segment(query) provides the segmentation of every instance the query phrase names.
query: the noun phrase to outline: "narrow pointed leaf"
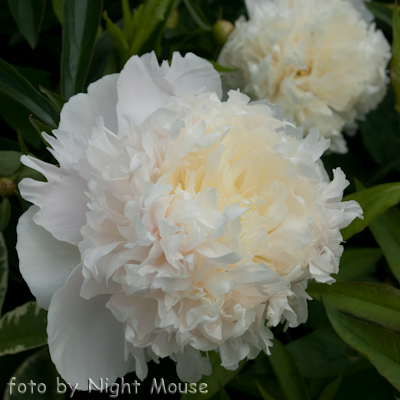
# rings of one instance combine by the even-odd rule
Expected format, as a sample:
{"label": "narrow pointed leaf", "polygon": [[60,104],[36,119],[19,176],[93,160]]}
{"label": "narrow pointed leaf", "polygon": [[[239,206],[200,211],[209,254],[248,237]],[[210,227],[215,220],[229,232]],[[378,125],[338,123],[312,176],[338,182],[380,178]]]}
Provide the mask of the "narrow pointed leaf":
{"label": "narrow pointed leaf", "polygon": [[219,354],[214,352],[209,352],[209,357],[212,367],[212,375],[208,376],[204,376],[197,384],[198,388],[201,383],[206,383],[207,387],[208,393],[203,393],[198,392],[195,394],[189,394],[191,393],[184,394],[179,398],[182,400],[208,400],[220,391],[220,386],[225,387],[240,371],[244,366],[246,364],[246,360],[242,360],[239,364],[239,366],[236,370],[232,371],[228,370],[221,366],[221,362]]}
{"label": "narrow pointed leaf", "polygon": [[11,207],[8,198],[3,198],[1,203],[0,204],[0,232],[1,232],[5,229],[8,224],[10,218],[11,212]]}
{"label": "narrow pointed leaf", "polygon": [[20,32],[28,42],[32,49],[36,46],[38,39],[45,12],[46,0],[8,0],[9,7],[14,19],[16,22]]}
{"label": "narrow pointed leaf", "polygon": [[226,72],[234,72],[238,70],[239,69],[233,69],[226,67],[223,66],[212,60],[207,59],[207,61],[211,63],[216,71],[221,72],[219,73]]}
{"label": "narrow pointed leaf", "polygon": [[0,356],[7,354],[14,354],[29,349],[42,346],[47,343],[47,335],[46,331],[47,321],[47,312],[39,307],[35,302],[29,302],[5,314],[0,320]]}
{"label": "narrow pointed leaf", "polygon": [[349,317],[337,311],[326,301],[325,307],[328,317],[333,327],[343,340],[370,360],[380,374],[384,377],[398,390],[400,390],[400,335],[375,325]]}
{"label": "narrow pointed leaf", "polygon": [[392,272],[398,281],[400,282],[400,212],[396,207],[392,207],[372,222],[369,227],[375,239],[381,248]]}
{"label": "narrow pointed leaf", "polygon": [[321,394],[319,398],[319,400],[333,400],[340,386],[342,378],[341,374],[338,378],[337,378],[326,387]]}
{"label": "narrow pointed leaf", "polygon": [[385,22],[389,25],[392,26],[392,15],[393,13],[391,8],[386,4],[384,4],[376,2],[364,2],[365,5],[372,14],[377,18]]}
{"label": "narrow pointed leaf", "polygon": [[[37,351],[25,360],[11,376],[15,377],[14,383],[27,383],[32,381],[38,385],[42,382],[46,387],[45,393],[38,393],[38,386],[33,387],[33,393],[28,385],[26,393],[18,393],[17,386],[13,387],[11,394],[9,386],[5,389],[3,400],[24,400],[28,398],[31,400],[61,400],[66,398],[66,394],[62,393],[65,388],[60,384],[64,382],[60,377],[50,357],[48,347],[46,347]],[[59,392],[57,389],[57,382],[60,382]],[[43,386],[39,389],[43,392]]]}
{"label": "narrow pointed leaf", "polygon": [[198,26],[198,27],[207,31],[210,31],[212,28],[212,26],[206,17],[201,9],[197,4],[190,0],[184,0],[184,2],[190,14],[195,22]]}
{"label": "narrow pointed leaf", "polygon": [[60,113],[61,111],[63,106],[67,101],[66,99],[59,95],[51,91],[40,85],[39,84],[39,88],[40,92],[44,94],[51,102]]}
{"label": "narrow pointed leaf", "polygon": [[63,14],[64,0],[51,0],[54,13],[56,16],[61,25],[63,21]]}
{"label": "narrow pointed leaf", "polygon": [[[381,249],[377,248],[346,248],[346,250],[343,254],[340,260],[340,266],[339,273],[335,276],[334,276],[337,281],[343,282],[352,280],[363,274],[373,267],[378,261],[382,257],[383,253]],[[375,222],[374,220],[370,226]]]}
{"label": "narrow pointed leaf", "polygon": [[129,57],[136,54],[141,55],[147,52],[154,50],[158,53],[160,52],[160,40],[168,18],[171,12],[176,8],[180,1],[181,0],[147,0],[134,10],[133,19],[133,26],[134,30],[132,43],[129,43]]}
{"label": "narrow pointed leaf", "polygon": [[103,0],[69,0],[65,2],[63,12],[63,33],[62,44],[61,67],[61,83],[60,81],[61,95],[68,100],[72,95],[83,91],[91,62],[103,6]]}
{"label": "narrow pointed leaf", "polygon": [[[369,228],[373,234],[377,242],[383,251],[386,259],[392,272],[400,283],[400,212],[397,208],[392,207],[376,218],[369,226]],[[356,187],[358,191],[365,189],[362,183],[357,180],[355,180]]]}
{"label": "narrow pointed leaf", "polygon": [[2,233],[0,233],[0,315],[1,313],[4,302],[7,290],[8,284],[8,257],[6,244]]}
{"label": "narrow pointed leaf", "polygon": [[131,43],[133,39],[134,27],[132,14],[129,3],[129,0],[122,0],[123,16],[123,35],[127,42],[127,43]]}
{"label": "narrow pointed leaf", "polygon": [[275,337],[273,341],[273,346],[271,350],[271,355],[269,359],[275,374],[280,384],[280,386],[285,395],[288,400],[308,400],[310,399],[304,379],[302,377],[298,367],[288,349]]}
{"label": "narrow pointed leaf", "polygon": [[395,7],[393,11],[393,32],[392,55],[392,60],[390,66],[391,78],[391,82],[395,93],[396,101],[396,105],[395,107],[398,112],[400,112],[400,50],[400,19],[398,11],[398,7]]}
{"label": "narrow pointed leaf", "polygon": [[119,67],[121,70],[129,57],[129,46],[127,41],[123,33],[119,27],[111,21],[108,15],[107,11],[104,11],[103,16],[106,21],[106,27],[107,31],[111,37],[113,42],[117,57],[118,59]]}
{"label": "narrow pointed leaf", "polygon": [[379,185],[353,193],[343,198],[343,201],[354,200],[358,202],[364,211],[364,220],[357,218],[346,228],[341,231],[344,240],[347,240],[355,234],[363,230],[377,217],[391,207],[400,202],[400,182],[388,183]]}
{"label": "narrow pointed leaf", "polygon": [[36,130],[41,139],[45,145],[46,147],[50,147],[50,146],[44,138],[42,134],[43,131],[51,135],[51,128],[30,116],[29,119],[29,120],[32,125]]}
{"label": "narrow pointed leaf", "polygon": [[255,380],[256,384],[259,391],[261,395],[264,400],[276,400],[270,395],[269,395],[259,383],[255,378]]}
{"label": "narrow pointed leaf", "polygon": [[28,155],[28,150],[26,145],[21,134],[20,130],[18,128],[17,131],[18,140],[22,154]]}
{"label": "narrow pointed leaf", "polygon": [[16,69],[0,58],[0,91],[18,102],[29,110],[41,120],[52,128],[57,128],[59,121],[59,113],[49,100],[42,95],[31,85],[29,81],[16,71]]}
{"label": "narrow pointed leaf", "polygon": [[333,285],[328,285],[311,282],[306,291],[314,298],[319,300],[323,297],[326,302],[336,309],[350,313],[358,317],[366,319],[392,330],[400,331],[400,290],[388,285],[375,283],[346,283],[338,282]]}

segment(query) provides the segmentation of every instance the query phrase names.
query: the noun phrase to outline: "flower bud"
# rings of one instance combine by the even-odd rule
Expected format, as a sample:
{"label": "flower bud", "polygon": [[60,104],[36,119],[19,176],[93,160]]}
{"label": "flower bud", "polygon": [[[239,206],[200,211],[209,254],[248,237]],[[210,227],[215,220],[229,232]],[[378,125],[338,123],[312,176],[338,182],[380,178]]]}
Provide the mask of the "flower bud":
{"label": "flower bud", "polygon": [[212,30],[214,38],[217,44],[222,45],[226,42],[229,36],[233,30],[234,28],[233,24],[229,21],[225,20],[218,20],[214,25]]}
{"label": "flower bud", "polygon": [[177,27],[179,19],[179,15],[177,10],[174,10],[169,17],[166,22],[166,28],[173,29]]}
{"label": "flower bud", "polygon": [[0,196],[4,198],[6,198],[11,196],[14,194],[16,187],[15,183],[10,179],[8,178],[0,178]]}

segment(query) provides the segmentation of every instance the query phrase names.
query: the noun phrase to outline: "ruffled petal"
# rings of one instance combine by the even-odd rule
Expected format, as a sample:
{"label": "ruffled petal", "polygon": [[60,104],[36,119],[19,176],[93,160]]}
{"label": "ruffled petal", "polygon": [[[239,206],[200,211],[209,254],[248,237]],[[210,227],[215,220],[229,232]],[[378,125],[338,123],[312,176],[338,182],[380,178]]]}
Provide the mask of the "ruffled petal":
{"label": "ruffled petal", "polygon": [[210,376],[212,372],[212,367],[210,361],[204,357],[202,357],[200,351],[188,348],[185,353],[177,353],[174,355],[176,359],[177,363],[176,371],[178,376],[181,381],[186,382],[196,382],[200,380],[203,374],[204,375]]}
{"label": "ruffled petal", "polygon": [[131,358],[125,359],[125,344],[123,324],[117,321],[108,308],[105,307],[110,295],[101,295],[89,300],[82,299],[79,294],[83,279],[81,268],[77,268],[71,275],[65,286],[54,294],[49,308],[47,333],[51,358],[61,376],[68,382],[74,385],[78,383],[78,390],[88,390],[89,377],[95,384],[101,378],[108,378],[109,383],[114,382],[118,377],[126,375],[131,363]]}
{"label": "ruffled petal", "polygon": [[165,100],[172,96],[177,96],[187,92],[201,93],[206,92],[215,92],[220,97],[222,96],[221,81],[218,73],[209,62],[191,53],[186,54],[183,58],[177,51],[173,55],[171,66],[165,61],[160,67],[154,52],[143,55],[142,57],[134,56],[126,63],[118,81],[118,100],[117,111],[118,115],[128,115],[138,126],[155,110],[163,106]]}
{"label": "ruffled petal", "polygon": [[209,62],[199,57],[192,53],[187,53],[183,58],[178,52],[174,52],[172,59],[171,68],[167,74],[167,78],[171,83],[171,85],[174,89],[174,94],[178,96],[184,93],[191,92],[197,93],[200,92],[215,92],[221,100],[222,95],[221,80],[219,74]]}
{"label": "ruffled petal", "polygon": [[374,16],[367,8],[364,3],[372,0],[348,0],[353,6],[360,14],[363,19],[368,23],[372,22],[374,20]]}
{"label": "ruffled petal", "polygon": [[[119,74],[111,74],[105,76],[97,81],[88,86],[88,93],[81,93],[71,97],[61,111],[59,128],[53,132],[61,142],[66,153],[64,158],[68,159],[70,163],[78,161],[77,153],[84,157],[84,151],[92,134],[92,129],[96,124],[96,119],[100,116],[103,118],[105,127],[114,132],[118,132],[118,122],[116,108],[118,100],[117,85]],[[66,132],[74,134],[68,141],[64,138]]]}
{"label": "ruffled petal", "polygon": [[42,227],[37,225],[33,220],[34,215],[39,211],[39,207],[32,205],[20,218],[17,227],[17,232],[18,238],[16,247],[18,254],[21,274],[27,283],[32,293],[36,298],[38,305],[44,309],[48,309],[53,294],[59,289],[63,287],[66,281],[73,270],[80,262],[80,253],[77,247],[68,243],[55,239],[47,230]]}
{"label": "ruffled petal", "polygon": [[41,182],[28,178],[22,180],[18,186],[22,197],[26,200],[36,205],[40,208],[33,217],[35,223],[43,227],[53,235],[56,239],[76,245],[82,240],[81,229],[86,223],[86,212],[89,211],[87,204],[89,200],[85,194],[88,189],[87,182],[74,171],[59,168],[30,156],[22,156],[21,161],[23,164],[42,173],[49,182]]}

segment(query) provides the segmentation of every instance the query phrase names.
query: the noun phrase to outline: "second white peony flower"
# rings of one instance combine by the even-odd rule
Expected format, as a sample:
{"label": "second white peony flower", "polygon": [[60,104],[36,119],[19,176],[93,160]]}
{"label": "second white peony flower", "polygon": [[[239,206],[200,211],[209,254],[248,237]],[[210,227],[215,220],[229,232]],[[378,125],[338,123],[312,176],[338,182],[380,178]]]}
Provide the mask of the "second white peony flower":
{"label": "second white peony flower", "polygon": [[209,63],[190,53],[183,57],[175,52],[171,66],[165,61],[160,67],[154,54],[131,58],[121,73],[107,76],[89,86],[88,93],[75,95],[63,107],[59,129],[45,136],[60,167],[26,156],[21,157],[23,163],[43,173],[48,182],[25,179],[19,185],[21,196],[34,204],[19,220],[17,245],[21,272],[40,306],[48,310],[48,341],[52,359],[62,377],[68,382],[78,383],[80,389],[88,389],[88,379],[108,378],[110,382],[134,369],[141,380],[146,377],[148,360],[170,357],[177,362],[177,373],[181,380],[194,382],[211,373],[211,364],[200,352],[217,351],[225,368],[234,370],[243,358],[254,359],[261,350],[268,353],[273,335],[269,328],[285,321],[288,328],[307,320],[307,279],[314,278],[320,282],[333,283],[342,251],[340,230],[363,213],[357,202],[340,202],[348,182],[338,167],[331,183],[319,158],[329,146],[329,140],[319,140],[315,129],[304,140],[302,130],[284,120],[282,110],[265,102],[251,103],[246,95],[231,90],[227,102],[221,102],[221,82],[218,74]]}
{"label": "second white peony flower", "polygon": [[341,132],[345,129],[349,133],[355,133],[356,119],[363,119],[368,112],[376,107],[384,97],[389,79],[386,72],[387,64],[391,57],[390,47],[382,32],[375,29],[375,24],[370,22],[372,17],[361,0],[246,0],[249,21],[242,16],[236,21],[235,29],[221,51],[218,63],[238,70],[227,75],[227,85],[233,88],[239,88],[255,100],[266,99],[283,107],[285,111],[285,117],[304,127],[307,134],[312,128],[317,128],[321,136],[331,139],[330,152],[347,153],[347,144]]}

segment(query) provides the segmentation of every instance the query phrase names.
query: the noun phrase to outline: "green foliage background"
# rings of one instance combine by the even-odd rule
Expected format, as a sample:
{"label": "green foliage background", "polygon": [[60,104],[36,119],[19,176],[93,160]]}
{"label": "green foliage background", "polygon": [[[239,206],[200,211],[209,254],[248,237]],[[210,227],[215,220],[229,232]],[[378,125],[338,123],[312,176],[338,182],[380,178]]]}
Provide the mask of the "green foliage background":
{"label": "green foliage background", "polygon": [[[377,18],[376,24],[393,44],[392,85],[380,107],[369,114],[354,137],[348,138],[349,152],[345,155],[331,155],[322,157],[328,172],[340,165],[351,182],[346,199],[355,199],[363,206],[365,221],[357,220],[342,232],[346,242],[336,285],[330,286],[310,282],[308,292],[315,300],[309,302],[309,317],[305,325],[283,332],[282,325],[274,329],[274,346],[270,357],[262,354],[255,360],[241,363],[237,371],[227,371],[219,366],[219,357],[212,353],[213,375],[202,380],[208,384],[208,394],[182,394],[183,399],[223,399],[308,400],[393,399],[400,396],[400,209],[400,117],[395,108],[396,98],[400,98],[400,25],[396,11],[382,2],[374,2],[367,5]],[[213,25],[219,18],[233,22],[246,11],[243,0],[134,0],[0,0],[0,177],[10,178],[17,184],[24,176],[43,180],[41,174],[19,164],[20,155],[28,153],[48,162],[54,162],[40,133],[57,127],[61,106],[72,95],[86,90],[89,84],[106,74],[120,71],[129,56],[154,50],[160,60],[170,59],[174,51],[191,52],[210,60],[216,60],[220,49],[213,36]],[[16,191],[11,197],[4,197],[0,204],[0,308],[0,386],[5,399],[65,399],[69,394],[56,393],[58,375],[50,359],[46,343],[46,312],[38,308],[19,271],[16,250],[16,226],[19,216],[30,206]],[[166,384],[179,382],[173,361],[165,359],[159,364],[149,363],[149,377],[142,383],[135,398],[148,397],[153,378],[164,378]],[[35,388],[33,393],[18,394],[15,388],[10,396],[7,383],[12,376],[16,377],[16,383],[33,381],[47,384],[46,394],[39,394]],[[109,394],[75,392],[74,398],[109,398]],[[135,374],[128,374],[124,381],[136,380]],[[118,398],[133,397],[121,393]]]}

